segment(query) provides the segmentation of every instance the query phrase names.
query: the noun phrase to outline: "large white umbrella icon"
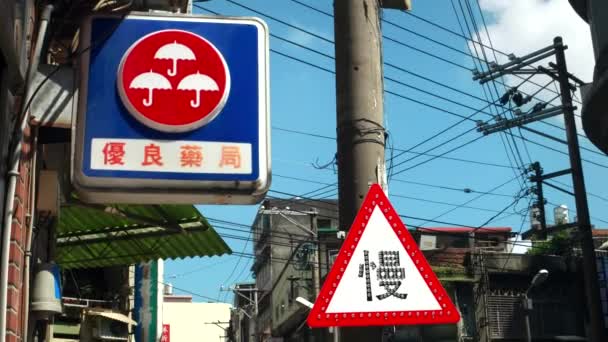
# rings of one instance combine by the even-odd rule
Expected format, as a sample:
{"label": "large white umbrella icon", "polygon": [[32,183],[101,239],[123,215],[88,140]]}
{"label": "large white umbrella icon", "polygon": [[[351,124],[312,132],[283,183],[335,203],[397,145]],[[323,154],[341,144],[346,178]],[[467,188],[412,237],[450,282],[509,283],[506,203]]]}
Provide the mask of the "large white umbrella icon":
{"label": "large white umbrella icon", "polygon": [[172,43],[164,45],[157,50],[154,56],[155,59],[171,59],[173,62],[173,67],[167,71],[169,76],[175,76],[177,73],[177,60],[197,60],[192,50],[188,47],[175,41]]}
{"label": "large white umbrella icon", "polygon": [[190,104],[192,108],[196,108],[200,106],[200,91],[218,91],[219,89],[218,85],[213,79],[206,75],[198,73],[194,74],[191,74],[183,78],[178,85],[177,89],[182,90],[193,90],[196,92],[196,96],[195,100],[191,100]]}
{"label": "large white umbrella icon", "polygon": [[140,74],[133,79],[130,84],[128,88],[137,89],[148,89],[148,98],[143,99],[144,106],[148,107],[152,105],[153,101],[153,89],[173,89],[168,79],[161,74],[151,71]]}

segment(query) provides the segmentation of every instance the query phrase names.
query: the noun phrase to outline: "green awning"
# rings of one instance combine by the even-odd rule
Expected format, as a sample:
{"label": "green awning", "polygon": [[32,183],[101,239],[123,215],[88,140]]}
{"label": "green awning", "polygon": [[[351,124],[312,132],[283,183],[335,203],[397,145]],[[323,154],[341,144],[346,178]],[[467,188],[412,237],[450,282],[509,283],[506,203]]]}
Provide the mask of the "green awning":
{"label": "green awning", "polygon": [[56,262],[65,268],[84,268],[126,265],[157,259],[168,259],[219,255],[233,253],[229,247],[193,205],[92,205],[77,202],[62,206],[59,215],[59,221],[57,227],[57,239]]}

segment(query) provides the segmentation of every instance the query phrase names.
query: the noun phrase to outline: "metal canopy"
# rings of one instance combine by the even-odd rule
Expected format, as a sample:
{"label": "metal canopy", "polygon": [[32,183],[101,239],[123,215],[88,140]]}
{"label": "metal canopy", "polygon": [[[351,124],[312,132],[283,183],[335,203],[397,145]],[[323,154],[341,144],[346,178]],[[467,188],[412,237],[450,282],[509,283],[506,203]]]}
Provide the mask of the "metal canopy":
{"label": "metal canopy", "polygon": [[126,265],[157,259],[168,259],[229,254],[233,252],[193,205],[92,205],[79,202],[73,202],[61,207],[57,229],[57,239],[56,262],[65,268],[84,268]]}

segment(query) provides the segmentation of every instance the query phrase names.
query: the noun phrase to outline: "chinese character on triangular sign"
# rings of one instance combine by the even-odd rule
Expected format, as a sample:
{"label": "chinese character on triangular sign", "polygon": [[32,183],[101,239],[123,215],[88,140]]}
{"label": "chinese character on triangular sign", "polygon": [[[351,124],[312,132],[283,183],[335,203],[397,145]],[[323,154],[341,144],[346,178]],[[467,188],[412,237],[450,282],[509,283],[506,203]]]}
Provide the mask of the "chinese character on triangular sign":
{"label": "chinese character on triangular sign", "polygon": [[389,325],[436,324],[457,323],[460,319],[459,313],[412,237],[379,185],[373,184],[370,189],[347,235],[333,266],[328,275],[308,317],[307,322],[310,327]]}

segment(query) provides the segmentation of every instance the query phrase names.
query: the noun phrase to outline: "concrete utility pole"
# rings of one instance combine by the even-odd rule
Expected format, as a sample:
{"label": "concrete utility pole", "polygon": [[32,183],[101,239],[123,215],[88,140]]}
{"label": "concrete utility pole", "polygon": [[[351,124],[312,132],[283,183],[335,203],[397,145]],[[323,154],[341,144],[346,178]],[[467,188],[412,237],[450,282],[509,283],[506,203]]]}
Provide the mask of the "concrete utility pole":
{"label": "concrete utility pole", "polygon": [[[572,177],[577,215],[578,219],[576,223],[559,225],[551,227],[552,232],[568,228],[578,227],[583,257],[583,269],[586,299],[587,318],[589,323],[588,332],[589,341],[596,342],[604,342],[605,331],[601,305],[594,245],[581,160],[571,92],[575,87],[570,84],[570,79],[581,85],[582,81],[568,73],[564,50],[566,49],[561,37],[556,37],[552,45],[484,72],[475,74],[474,79],[478,79],[482,83],[488,82],[507,74],[541,74],[548,75],[559,83],[560,87],[561,105],[545,109],[545,105],[536,110],[518,117],[491,124],[482,123],[478,129],[486,135],[551,117],[563,113],[567,139],[564,141],[529,128],[522,127],[529,131],[568,145],[570,169],[558,171],[548,174],[536,173],[533,178],[541,187],[543,181],[570,173]],[[557,58],[555,63],[549,63],[550,69],[541,66],[525,68],[553,55]],[[573,194],[549,183],[544,183],[558,190]]]}
{"label": "concrete utility pole", "polygon": [[593,239],[585,185],[579,147],[569,79],[564,51],[565,49],[561,37],[556,37],[554,41],[556,48],[556,67],[560,86],[561,100],[564,107],[564,120],[566,131],[575,199],[578,227],[583,255],[583,268],[587,309],[590,315],[589,319],[590,323],[589,332],[590,341],[597,342],[604,341],[604,323],[600,297],[595,250]]}
{"label": "concrete utility pole", "polygon": [[536,206],[539,211],[539,215],[538,219],[540,224],[540,229],[538,233],[541,240],[547,240],[547,229],[545,207],[545,200],[543,190],[543,180],[542,178],[543,170],[539,162],[532,163],[532,168],[535,173],[534,176],[534,180],[536,184],[536,189],[537,201]]}
{"label": "concrete utility pole", "polygon": [[[385,162],[385,133],[383,125],[383,75],[381,53],[381,33],[379,20],[380,2],[376,0],[342,0],[334,2],[334,21],[337,109],[337,150],[339,197],[339,225],[341,230],[349,229],[371,184],[376,183],[382,178]],[[340,341],[381,341],[383,329],[376,327],[350,328],[339,329]]]}

